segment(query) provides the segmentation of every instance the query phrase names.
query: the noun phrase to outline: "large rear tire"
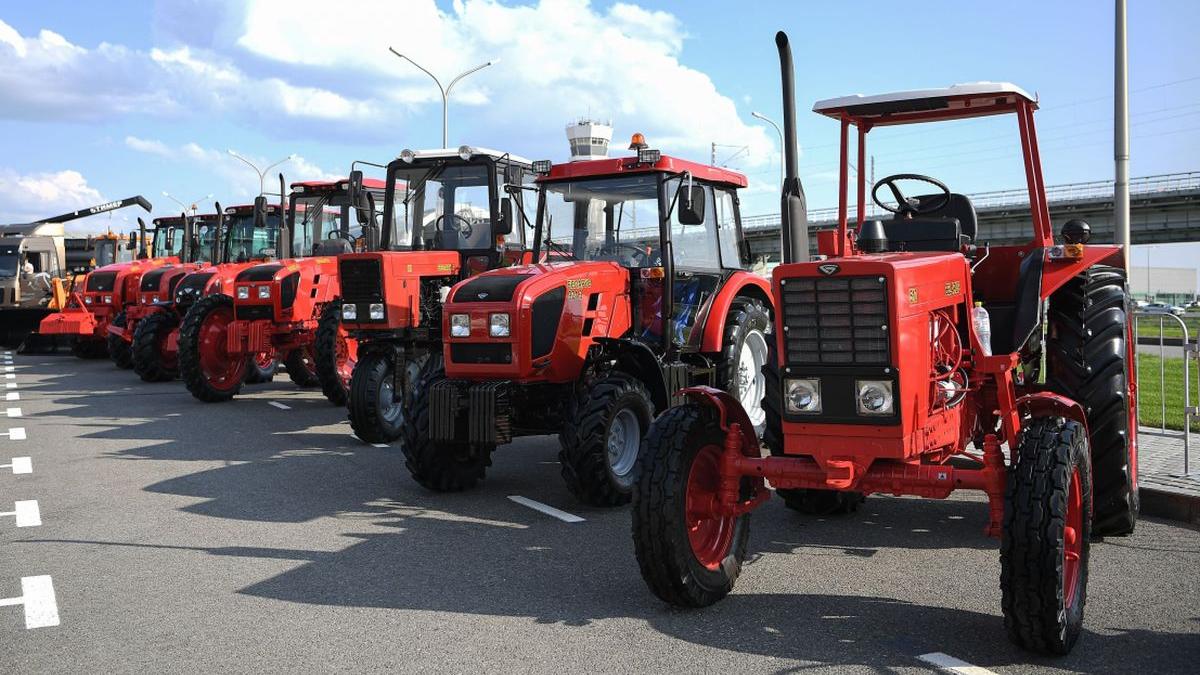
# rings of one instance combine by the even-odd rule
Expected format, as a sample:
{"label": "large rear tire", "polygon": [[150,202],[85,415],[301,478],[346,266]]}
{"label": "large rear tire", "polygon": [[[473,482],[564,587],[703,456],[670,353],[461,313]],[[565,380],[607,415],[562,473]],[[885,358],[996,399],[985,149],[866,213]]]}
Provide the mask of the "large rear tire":
{"label": "large rear tire", "polygon": [[[133,360],[131,343],[126,341],[121,337],[111,333],[106,334],[107,351],[110,358],[117,367],[123,369],[129,369],[133,367]],[[116,314],[111,321],[111,325],[124,329],[127,325],[127,315],[123,311]]]}
{"label": "large rear tire", "polygon": [[134,332],[132,348],[133,369],[144,382],[160,382],[172,380],[179,375],[178,353],[168,353],[167,346],[170,335],[179,325],[178,317],[172,309],[154,312],[140,321]]}
{"label": "large rear tire", "polygon": [[190,393],[197,399],[207,402],[218,402],[230,400],[241,391],[247,372],[247,359],[242,355],[230,355],[227,351],[227,328],[234,320],[233,298],[222,294],[215,294],[201,298],[191,307],[181,323],[179,339],[179,357],[180,375]]}
{"label": "large rear tire", "polygon": [[613,373],[586,388],[568,411],[560,436],[560,453],[561,474],[569,491],[582,501],[593,506],[615,506],[629,503],[637,476],[638,461],[642,441],[654,416],[654,406],[647,389],[641,381],[625,373]]}
{"label": "large rear tire", "polygon": [[317,387],[320,383],[316,370],[316,357],[312,345],[291,350],[285,358],[284,363],[289,379],[298,386],[304,388]]}
{"label": "large rear tire", "polygon": [[437,443],[432,440],[429,433],[430,391],[433,385],[446,378],[441,356],[431,356],[426,363],[415,386],[409,406],[409,420],[403,427],[403,441],[402,448],[410,474],[417,483],[428,489],[440,492],[455,492],[473,488],[483,480],[487,469],[491,464],[492,446],[480,446],[472,447],[465,443]]}
{"label": "large rear tire", "polygon": [[1136,480],[1136,445],[1137,423],[1131,401],[1129,387],[1133,378],[1131,310],[1124,271],[1113,267],[1095,265],[1059,289],[1050,297],[1047,346],[1047,384],[1049,388],[1080,403],[1086,412],[1095,488],[1095,510],[1093,531],[1100,536],[1128,535],[1134,531],[1139,511],[1139,498]]}
{"label": "large rear tire", "polygon": [[347,404],[351,383],[357,360],[357,341],[350,337],[341,326],[341,299],[336,299],[324,307],[319,320],[314,342],[316,372],[321,384],[323,394],[332,404],[340,406]]}
{"label": "large rear tire", "polygon": [[654,421],[646,437],[640,473],[632,499],[632,531],[636,555],[643,578],[654,595],[670,604],[685,607],[703,607],[717,602],[732,590],[745,558],[749,533],[749,514],[736,517],[713,515],[704,507],[715,501],[719,482],[719,462],[724,436],[711,410],[690,403],[669,409]]}
{"label": "large rear tire", "polygon": [[1086,595],[1090,535],[1092,527],[1092,489],[1090,456],[1084,430],[1078,422],[1055,417],[1034,418],[1025,425],[1015,460],[1008,472],[1001,549],[1001,582],[1004,623],[1010,639],[1018,645],[1043,654],[1068,654],[1081,632]]}
{"label": "large rear tire", "polygon": [[739,297],[733,301],[727,315],[719,369],[717,375],[717,386],[737,397],[754,426],[757,433],[761,434],[765,425],[765,413],[762,404],[765,392],[765,376],[763,371],[768,359],[768,344],[771,340],[770,330],[771,318],[766,306],[758,299]]}

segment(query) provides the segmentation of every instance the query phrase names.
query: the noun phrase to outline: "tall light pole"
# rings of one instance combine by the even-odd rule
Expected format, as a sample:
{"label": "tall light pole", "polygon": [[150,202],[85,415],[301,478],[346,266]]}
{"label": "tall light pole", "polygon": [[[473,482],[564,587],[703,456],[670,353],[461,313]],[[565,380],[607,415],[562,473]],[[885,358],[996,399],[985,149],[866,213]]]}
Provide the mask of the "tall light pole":
{"label": "tall light pole", "polygon": [[781,176],[781,186],[785,179],[785,173],[784,160],[782,156],[784,141],[783,132],[776,122],[758,112],[751,112],[752,116],[767,123],[775,129],[779,137],[781,156],[780,168]]}
{"label": "tall light pole", "polygon": [[211,193],[201,198],[186,203],[181,201],[164,190],[161,194],[180,206],[181,210],[186,212],[186,211],[190,210],[194,218],[197,214],[198,208],[198,204],[209,200],[214,196]]}
{"label": "tall light pole", "polygon": [[1114,160],[1115,164],[1114,207],[1115,243],[1124,247],[1125,267],[1129,270],[1130,258],[1129,247],[1131,243],[1130,229],[1129,176],[1129,140],[1127,59],[1126,0],[1115,0],[1114,73]]}
{"label": "tall light pole", "polygon": [[286,157],[275,162],[261,170],[252,162],[231,149],[227,149],[228,154],[241,161],[254,170],[259,177],[260,181],[260,196],[266,193],[264,185],[265,179],[265,175],[273,168],[278,165],[295,158],[296,154],[291,154]]}
{"label": "tall light pole", "polygon": [[443,87],[439,79],[431,72],[407,56],[389,46],[389,50],[398,57],[407,61],[423,72],[430,76],[438,87],[442,97],[443,105],[442,148],[448,147],[448,99],[452,89],[459,81],[472,74],[487,67],[498,63],[500,59],[493,59],[469,69],[455,76],[446,87]]}

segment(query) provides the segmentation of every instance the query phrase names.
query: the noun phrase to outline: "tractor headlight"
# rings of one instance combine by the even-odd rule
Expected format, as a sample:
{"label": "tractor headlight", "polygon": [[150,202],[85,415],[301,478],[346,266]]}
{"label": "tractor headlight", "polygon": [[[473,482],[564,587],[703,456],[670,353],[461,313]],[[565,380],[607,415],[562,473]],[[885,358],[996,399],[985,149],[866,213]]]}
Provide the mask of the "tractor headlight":
{"label": "tractor headlight", "polygon": [[87,304],[93,304],[94,301],[92,296],[85,296],[84,300],[86,305]]}
{"label": "tractor headlight", "polygon": [[450,317],[450,332],[452,337],[468,337],[470,334],[470,316],[467,314],[452,314]]}
{"label": "tractor headlight", "polygon": [[271,299],[271,290],[270,286],[264,285],[257,288],[257,297],[260,299]]}
{"label": "tractor headlight", "polygon": [[510,315],[507,313],[494,313],[490,315],[489,326],[489,334],[493,337],[508,337],[510,334]]}
{"label": "tractor headlight", "polygon": [[820,380],[816,378],[809,379],[785,379],[786,405],[788,412],[798,414],[813,414],[820,413],[822,409]]}
{"label": "tractor headlight", "polygon": [[369,306],[369,319],[374,320],[384,320],[384,305],[381,303],[371,303]]}
{"label": "tractor headlight", "polygon": [[159,302],[159,296],[155,295],[151,297],[150,301],[153,305]]}
{"label": "tractor headlight", "polygon": [[893,385],[891,381],[881,381],[862,380],[856,381],[857,401],[857,409],[860,415],[889,415],[893,413],[894,407]]}
{"label": "tractor headlight", "polygon": [[236,290],[236,295],[237,299],[244,300],[249,298],[249,287],[245,286],[239,286]]}
{"label": "tractor headlight", "polygon": [[342,321],[357,321],[357,308],[355,304],[344,304],[342,307]]}
{"label": "tractor headlight", "polygon": [[103,298],[103,303],[106,304],[111,304],[113,299],[113,295],[104,295]]}

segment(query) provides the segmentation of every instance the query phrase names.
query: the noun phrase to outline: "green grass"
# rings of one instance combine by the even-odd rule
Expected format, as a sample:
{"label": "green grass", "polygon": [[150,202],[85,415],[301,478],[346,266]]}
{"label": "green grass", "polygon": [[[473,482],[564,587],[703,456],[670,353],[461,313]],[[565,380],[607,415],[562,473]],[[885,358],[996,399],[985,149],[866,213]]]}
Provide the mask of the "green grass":
{"label": "green grass", "polygon": [[[1152,315],[1138,316],[1137,324],[1139,337],[1158,338],[1160,330],[1160,317]],[[1177,321],[1169,316],[1162,316],[1161,321],[1161,330],[1164,338],[1182,338],[1182,330]],[[1194,341],[1200,333],[1200,316],[1190,312],[1182,318],[1187,326],[1190,341]]]}
{"label": "green grass", "polygon": [[[1161,428],[1163,417],[1162,403],[1164,390],[1166,399],[1166,428],[1176,430],[1182,430],[1184,422],[1184,404],[1183,358],[1171,358],[1161,359],[1156,355],[1138,354],[1137,360],[1139,387],[1139,418],[1142,425]],[[1200,380],[1200,372],[1195,361],[1190,362],[1191,376],[1190,382],[1192,402],[1197,400],[1197,387]],[[1193,431],[1200,431],[1200,423],[1194,417],[1191,425]],[[1163,370],[1160,379],[1160,366]]]}

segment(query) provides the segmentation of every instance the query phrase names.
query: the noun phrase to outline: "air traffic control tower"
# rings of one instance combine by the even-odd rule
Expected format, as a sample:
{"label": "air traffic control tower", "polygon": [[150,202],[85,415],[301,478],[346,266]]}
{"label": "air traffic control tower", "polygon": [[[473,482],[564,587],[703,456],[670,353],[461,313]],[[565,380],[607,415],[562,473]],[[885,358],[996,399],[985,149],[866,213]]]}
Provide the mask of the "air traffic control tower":
{"label": "air traffic control tower", "polygon": [[582,161],[608,158],[608,148],[612,137],[613,129],[611,123],[587,118],[583,118],[566,126],[566,132],[570,145],[570,161]]}

